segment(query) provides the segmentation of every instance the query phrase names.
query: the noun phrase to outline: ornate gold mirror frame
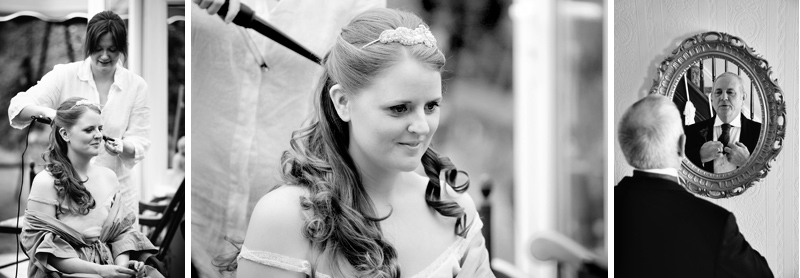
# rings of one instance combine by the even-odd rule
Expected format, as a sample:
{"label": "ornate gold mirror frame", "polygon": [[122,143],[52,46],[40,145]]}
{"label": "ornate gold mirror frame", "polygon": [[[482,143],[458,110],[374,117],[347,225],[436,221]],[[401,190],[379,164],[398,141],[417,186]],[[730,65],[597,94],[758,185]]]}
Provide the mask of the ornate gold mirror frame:
{"label": "ornate gold mirror frame", "polygon": [[777,84],[777,79],[772,78],[772,71],[767,61],[758,54],[741,39],[729,34],[718,32],[707,32],[692,36],[684,40],[657,68],[657,77],[650,92],[673,98],[677,86],[691,65],[708,58],[721,58],[734,63],[749,77],[756,90],[752,94],[758,94],[760,107],[763,115],[758,143],[746,163],[737,169],[726,173],[709,173],[685,158],[679,171],[684,186],[690,191],[696,194],[713,198],[726,198],[739,195],[762,180],[771,168],[770,164],[782,149],[786,130],[785,105],[783,93]]}

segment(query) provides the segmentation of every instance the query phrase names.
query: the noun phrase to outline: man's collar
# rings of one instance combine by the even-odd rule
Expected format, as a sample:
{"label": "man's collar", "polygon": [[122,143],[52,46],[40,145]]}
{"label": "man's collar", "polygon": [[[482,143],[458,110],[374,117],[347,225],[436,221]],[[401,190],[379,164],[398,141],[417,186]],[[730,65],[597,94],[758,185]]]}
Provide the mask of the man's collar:
{"label": "man's collar", "polygon": [[663,169],[644,169],[646,170],[638,169],[633,170],[633,178],[656,178],[661,179],[675,183],[680,185],[680,180],[677,169],[673,168],[667,168]]}
{"label": "man's collar", "polygon": [[[740,113],[735,116],[735,117],[729,124],[732,126],[737,127],[741,127],[741,113]],[[714,126],[721,126],[723,123],[719,117],[719,115],[716,115],[715,117]]]}
{"label": "man's collar", "polygon": [[652,173],[654,174],[667,175],[675,177],[679,177],[678,172],[678,170],[674,168],[664,168],[660,169],[635,169],[642,172]]}

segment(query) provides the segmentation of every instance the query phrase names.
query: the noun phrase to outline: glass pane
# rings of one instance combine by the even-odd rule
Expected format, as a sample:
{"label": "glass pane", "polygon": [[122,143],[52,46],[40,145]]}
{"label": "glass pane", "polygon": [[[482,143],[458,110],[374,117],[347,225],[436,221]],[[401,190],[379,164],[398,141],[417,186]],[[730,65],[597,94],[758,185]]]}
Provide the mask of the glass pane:
{"label": "glass pane", "polygon": [[[562,129],[555,134],[556,149],[560,150],[556,191],[557,197],[556,227],[560,232],[604,259],[607,255],[605,243],[606,232],[605,207],[605,191],[606,171],[604,167],[597,167],[606,163],[606,148],[604,115],[605,111],[604,103],[605,95],[603,76],[604,71],[603,56],[605,49],[603,38],[603,16],[601,12],[591,13],[592,8],[600,11],[604,9],[602,0],[591,1],[558,1],[559,12],[557,22],[557,61],[556,81],[558,91],[556,125]],[[559,277],[577,277],[577,268],[562,265]]]}
{"label": "glass pane", "polygon": [[183,168],[183,151],[178,145],[179,139],[183,137],[185,133],[185,119],[184,102],[185,88],[184,84],[185,62],[185,21],[183,17],[184,6],[180,5],[168,7],[168,14],[175,14],[167,19],[168,25],[168,113],[169,142],[168,148],[171,154],[168,159],[170,160],[170,168]]}

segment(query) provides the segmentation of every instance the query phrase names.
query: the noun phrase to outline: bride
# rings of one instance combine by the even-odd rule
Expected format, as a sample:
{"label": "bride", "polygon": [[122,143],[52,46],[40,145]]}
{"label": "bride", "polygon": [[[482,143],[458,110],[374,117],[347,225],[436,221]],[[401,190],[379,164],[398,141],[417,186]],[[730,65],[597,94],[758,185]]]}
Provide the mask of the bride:
{"label": "bride", "polygon": [[[254,209],[238,261],[237,277],[492,277],[481,229],[482,223],[471,198],[465,193],[468,183],[455,185],[458,172],[446,157],[441,156],[429,146],[439,123],[439,106],[442,100],[441,71],[446,61],[425,23],[414,14],[390,9],[375,9],[358,15],[344,28],[323,63],[325,69],[315,97],[316,112],[309,126],[294,133],[290,151],[285,152],[282,159],[284,184],[264,196]],[[415,169],[424,169],[425,176],[416,173]]]}
{"label": "bride", "polygon": [[93,164],[89,161],[98,155],[103,146],[102,122],[99,106],[85,99],[74,97],[68,99],[59,106],[53,120],[49,146],[43,155],[46,162],[45,170],[35,176],[25,212],[21,241],[30,259],[28,277],[49,277],[54,272],[61,272],[66,277],[74,276],[89,277],[164,277],[153,268],[143,264],[143,259],[157,250],[142,234],[131,227],[137,214],[122,203],[120,192],[120,186],[115,173],[110,169]]}

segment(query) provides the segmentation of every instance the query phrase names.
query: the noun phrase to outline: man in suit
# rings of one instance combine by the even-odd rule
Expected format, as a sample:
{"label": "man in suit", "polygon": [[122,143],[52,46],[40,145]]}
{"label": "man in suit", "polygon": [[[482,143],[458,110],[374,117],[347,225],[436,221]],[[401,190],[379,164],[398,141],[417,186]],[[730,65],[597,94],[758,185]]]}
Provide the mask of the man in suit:
{"label": "man in suit", "polygon": [[687,158],[700,168],[712,173],[722,173],[732,171],[743,165],[754,150],[759,138],[761,124],[745,118],[741,111],[742,106],[746,97],[742,80],[739,76],[733,73],[726,72],[719,76],[714,83],[711,95],[712,104],[717,114],[715,117],[686,127],[685,132],[687,139],[686,148]]}
{"label": "man in suit", "polygon": [[750,246],[738,229],[734,215],[723,208],[693,195],[684,189],[678,182],[678,168],[683,160],[685,139],[678,110],[668,98],[658,95],[651,95],[633,104],[623,116],[619,124],[618,141],[627,162],[635,168],[633,175],[623,178],[615,188],[615,242],[616,273],[618,277],[773,277],[766,260]]}

